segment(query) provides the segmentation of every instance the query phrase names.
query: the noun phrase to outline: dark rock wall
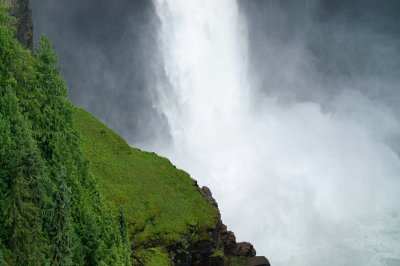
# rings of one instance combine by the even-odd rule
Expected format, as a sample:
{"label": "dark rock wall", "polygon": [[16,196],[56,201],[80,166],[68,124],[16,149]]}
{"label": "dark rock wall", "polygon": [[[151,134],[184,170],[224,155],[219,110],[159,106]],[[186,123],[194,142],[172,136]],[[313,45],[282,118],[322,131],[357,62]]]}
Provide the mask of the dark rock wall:
{"label": "dark rock wall", "polygon": [[[227,266],[232,266],[231,259],[236,258],[235,266],[239,260],[241,265],[251,266],[255,265],[252,260],[267,262],[259,265],[269,265],[268,260],[263,257],[255,257],[256,251],[253,246],[253,245],[247,242],[236,242],[235,234],[231,231],[227,231],[227,226],[222,223],[220,212],[218,215],[218,222],[214,228],[210,228],[205,232],[199,232],[199,228],[194,227],[188,235],[182,237],[181,241],[172,244],[167,247],[171,260],[176,265],[185,266],[196,265]],[[212,205],[218,209],[218,204],[213,197],[209,188],[205,187],[199,189],[204,196]],[[192,235],[209,235],[202,240],[194,239],[190,237]],[[248,261],[247,259],[252,259]]]}
{"label": "dark rock wall", "polygon": [[[242,259],[243,265],[249,266],[253,266],[257,265],[262,266],[268,266],[270,265],[267,259],[263,256],[256,257],[256,251],[251,243],[245,242],[236,242],[236,238],[233,232],[228,230],[226,225],[222,221],[219,213],[219,220],[216,227],[208,232],[211,236],[210,240],[193,243],[189,241],[186,248],[180,243],[169,247],[171,258],[176,265],[203,265],[226,266],[232,265],[228,259],[234,257]],[[212,193],[208,187],[202,187],[201,191],[205,197],[212,205],[218,209],[218,202],[213,198]]]}
{"label": "dark rock wall", "polygon": [[[233,232],[228,230],[226,225],[222,221],[220,217],[216,230],[216,234],[218,237],[218,243],[220,243],[220,247],[225,255],[227,256],[244,258],[244,263],[248,266],[270,266],[268,259],[263,256],[256,256],[256,251],[251,243],[245,242],[236,242],[236,238]],[[218,204],[215,199],[214,199],[210,190],[208,187],[204,187],[201,189],[204,195],[212,205],[218,208]],[[220,265],[230,265],[229,262],[224,261],[220,261]],[[208,265],[219,265],[212,263]]]}
{"label": "dark rock wall", "polygon": [[20,42],[23,46],[31,50],[33,49],[33,33],[32,12],[30,6],[29,0],[9,0],[10,8],[11,15],[17,19],[16,26],[17,30],[15,34],[16,37]]}

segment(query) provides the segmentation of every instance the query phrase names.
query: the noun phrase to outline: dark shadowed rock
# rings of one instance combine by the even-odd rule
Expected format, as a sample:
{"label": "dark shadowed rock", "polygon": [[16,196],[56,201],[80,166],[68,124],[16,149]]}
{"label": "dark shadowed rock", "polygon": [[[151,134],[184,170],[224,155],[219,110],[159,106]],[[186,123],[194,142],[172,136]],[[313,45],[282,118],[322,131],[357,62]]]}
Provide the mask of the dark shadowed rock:
{"label": "dark shadowed rock", "polygon": [[236,244],[236,239],[235,235],[232,231],[228,231],[227,228],[228,227],[221,222],[219,234],[224,247],[224,251],[228,254],[234,254],[237,243]]}
{"label": "dark shadowed rock", "polygon": [[[180,241],[176,242],[168,247],[169,256],[176,265],[203,265],[218,266],[231,265],[228,258],[236,257],[244,260],[243,261],[244,265],[269,265],[268,260],[264,257],[255,257],[255,260],[246,261],[247,257],[249,259],[256,255],[256,251],[251,243],[245,242],[237,243],[235,235],[233,232],[228,230],[226,225],[222,222],[220,214],[218,211],[219,220],[215,228],[209,228],[207,232],[210,238],[201,240],[191,238],[191,235],[196,234],[198,229],[194,226],[192,226],[189,234],[183,237]],[[196,181],[194,184],[202,193],[209,202],[218,209],[218,205],[209,188],[205,187],[199,188]]]}
{"label": "dark shadowed rock", "polygon": [[246,262],[246,266],[270,266],[270,264],[268,260],[263,256],[259,256],[255,257],[247,258]]}
{"label": "dark shadowed rock", "polygon": [[256,252],[252,244],[251,244],[247,242],[240,242],[242,243],[237,243],[236,248],[235,246],[234,254],[238,256],[252,257],[256,255]]}
{"label": "dark shadowed rock", "polygon": [[[251,243],[243,242],[237,243],[235,235],[233,232],[228,230],[226,225],[220,220],[217,227],[217,234],[222,245],[222,249],[224,254],[230,256],[238,257],[247,258],[246,265],[257,266],[255,265],[264,266],[270,266],[268,260],[264,257],[256,257],[256,251]],[[218,207],[216,200],[214,199],[210,190],[208,187],[202,187],[201,191],[202,191],[204,195],[213,206]],[[224,264],[207,264],[210,265],[226,265]]]}
{"label": "dark shadowed rock", "polygon": [[201,190],[202,190],[203,193],[210,203],[217,208],[218,208],[218,204],[214,198],[213,198],[211,190],[208,187],[204,186],[203,186]]}
{"label": "dark shadowed rock", "polygon": [[32,12],[30,6],[29,0],[9,0],[7,1],[10,6],[10,11],[11,15],[17,19],[16,26],[16,31],[15,36],[22,45],[27,48],[31,50],[33,49],[33,33]]}

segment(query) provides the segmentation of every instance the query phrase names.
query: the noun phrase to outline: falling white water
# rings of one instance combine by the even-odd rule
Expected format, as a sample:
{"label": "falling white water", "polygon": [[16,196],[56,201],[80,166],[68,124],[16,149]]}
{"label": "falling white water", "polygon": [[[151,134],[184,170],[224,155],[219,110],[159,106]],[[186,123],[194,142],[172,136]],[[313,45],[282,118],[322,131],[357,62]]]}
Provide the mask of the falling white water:
{"label": "falling white water", "polygon": [[173,162],[190,173],[199,183],[210,187],[219,203],[224,221],[236,234],[239,241],[251,241],[260,255],[266,255],[274,265],[400,265],[400,233],[399,192],[400,160],[389,144],[389,140],[400,135],[400,126],[397,119],[389,110],[350,90],[337,96],[332,103],[333,111],[325,114],[318,103],[297,103],[283,108],[274,99],[260,99],[247,83],[246,46],[246,27],[240,16],[237,3],[233,0],[155,0],[156,9],[161,23],[160,41],[168,82],[160,81],[158,89],[158,107],[168,121],[173,142],[168,148],[152,147],[158,152],[171,158]]}

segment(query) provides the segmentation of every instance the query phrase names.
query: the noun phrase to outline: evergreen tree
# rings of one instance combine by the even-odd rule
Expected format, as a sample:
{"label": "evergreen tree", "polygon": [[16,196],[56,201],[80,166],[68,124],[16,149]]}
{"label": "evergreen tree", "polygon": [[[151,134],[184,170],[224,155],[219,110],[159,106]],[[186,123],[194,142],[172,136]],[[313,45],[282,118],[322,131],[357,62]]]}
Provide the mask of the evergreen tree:
{"label": "evergreen tree", "polygon": [[[70,190],[70,204],[65,207],[65,213],[69,212],[74,222],[70,234],[75,236],[73,260],[76,263],[84,261],[86,265],[97,265],[102,261],[107,261],[108,264],[126,255],[121,252],[122,247],[116,238],[111,235],[119,233],[115,230],[109,230],[110,226],[116,229],[116,224],[107,219],[94,179],[89,171],[87,164],[81,153],[79,136],[74,128],[72,119],[73,107],[66,97],[67,93],[65,82],[60,75],[60,69],[58,65],[58,58],[52,47],[51,42],[44,36],[40,39],[38,47],[35,51],[35,67],[36,75],[34,91],[40,92],[42,105],[34,112],[30,111],[32,121],[36,121],[33,128],[38,133],[36,139],[42,151],[42,155],[48,163],[51,179],[56,180],[60,168],[64,169],[63,177],[65,188]],[[116,255],[112,247],[116,247],[118,251]],[[54,225],[50,230],[54,236]],[[26,106],[30,105],[32,110],[33,105],[28,102]],[[53,244],[58,244],[52,239]]]}
{"label": "evergreen tree", "polygon": [[19,173],[14,180],[11,190],[12,194],[8,211],[8,217],[7,224],[10,228],[11,233],[10,238],[10,249],[12,252],[16,265],[43,265],[45,253],[41,228],[41,219],[40,208],[33,203],[33,195],[29,187],[30,186],[29,181],[23,173]]}
{"label": "evergreen tree", "polygon": [[54,192],[53,202],[52,219],[51,224],[53,228],[52,233],[52,237],[55,243],[53,250],[53,257],[52,261],[53,265],[72,265],[73,243],[74,233],[72,225],[71,214],[71,203],[70,196],[71,192],[65,181],[65,172],[63,168],[58,175],[56,180],[58,189]]}
{"label": "evergreen tree", "polygon": [[10,24],[3,1],[0,4],[0,130],[0,188],[1,192],[0,199],[0,236],[9,251],[10,257],[5,259],[19,265],[43,265],[46,249],[45,242],[43,237],[42,226],[41,197],[42,197],[41,180],[43,169],[42,161],[31,135],[30,123],[22,116],[18,98],[15,93],[31,75],[29,53],[23,49],[13,37],[13,30]]}
{"label": "evergreen tree", "polygon": [[125,252],[125,265],[130,265],[130,244],[128,234],[128,228],[126,220],[125,213],[123,209],[120,209],[120,212],[118,217],[119,227],[119,232],[121,237],[123,248],[124,246]]}
{"label": "evergreen tree", "polygon": [[80,138],[74,128],[72,116],[74,108],[67,98],[66,84],[60,73],[57,56],[47,38],[42,37],[34,54],[23,48],[13,37],[14,30],[12,26],[13,20],[7,15],[4,0],[0,0],[0,265],[123,265],[129,264],[129,246],[126,235],[121,237],[126,225],[121,225],[122,219],[119,226],[116,218],[107,213],[97,189],[96,183],[80,150]]}
{"label": "evergreen tree", "polygon": [[9,265],[6,260],[6,254],[8,251],[5,247],[1,242],[0,240],[0,265],[4,266],[8,266]]}
{"label": "evergreen tree", "polygon": [[2,170],[1,178],[6,190],[2,197],[2,202],[7,204],[2,206],[2,215],[5,219],[2,225],[2,236],[7,240],[8,246],[14,260],[17,265],[43,265],[46,249],[42,229],[41,196],[42,192],[40,186],[40,176],[42,167],[41,160],[30,136],[28,125],[19,111],[17,99],[10,86],[5,82],[0,85],[0,122],[5,130],[1,133],[0,142],[1,152],[0,163]]}
{"label": "evergreen tree", "polygon": [[[54,249],[58,252],[71,252],[71,257],[74,264],[80,263],[86,257],[92,252],[92,247],[85,246],[84,232],[92,232],[96,227],[82,229],[84,224],[88,224],[88,219],[84,219],[88,212],[92,211],[89,205],[92,199],[85,200],[85,186],[81,183],[87,179],[88,170],[80,152],[78,135],[74,128],[72,119],[73,107],[66,97],[66,85],[60,74],[57,56],[53,50],[49,40],[43,36],[40,40],[34,55],[35,78],[29,89],[36,94],[36,101],[28,99],[24,103],[25,109],[29,110],[28,117],[32,121],[36,140],[48,167],[50,179],[46,186],[49,195],[61,196],[60,183],[64,188],[63,196],[68,196],[68,204],[63,206],[63,215],[69,215],[74,222],[68,229],[68,233],[60,238],[59,231],[59,224],[53,224],[59,221],[50,218],[61,214],[54,214],[55,209],[53,205],[47,208],[45,226],[49,234],[51,245],[63,247],[63,251]],[[69,242],[74,237],[73,246]],[[60,176],[60,169],[63,170]]]}

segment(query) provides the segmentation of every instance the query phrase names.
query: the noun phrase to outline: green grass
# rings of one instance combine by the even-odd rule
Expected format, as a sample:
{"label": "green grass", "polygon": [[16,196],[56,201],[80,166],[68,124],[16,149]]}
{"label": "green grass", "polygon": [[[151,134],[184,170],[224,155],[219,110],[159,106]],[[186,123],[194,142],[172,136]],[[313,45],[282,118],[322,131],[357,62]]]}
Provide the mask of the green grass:
{"label": "green grass", "polygon": [[[185,172],[172,165],[168,159],[158,156],[154,153],[144,152],[131,147],[118,135],[84,110],[76,108],[74,115],[74,122],[83,140],[82,150],[85,156],[89,161],[89,165],[93,174],[99,179],[99,189],[109,208],[116,213],[122,208],[125,212],[130,229],[130,239],[134,245],[142,246],[150,243],[151,247],[163,246],[174,241],[179,241],[182,235],[189,234],[189,228],[194,228],[207,237],[206,230],[210,228],[214,228],[217,222],[217,210],[207,202],[197,187],[195,181]],[[157,249],[155,253],[161,253]]]}
{"label": "green grass", "polygon": [[135,255],[141,259],[141,261],[145,262],[147,266],[171,266],[173,265],[170,260],[168,256],[168,253],[161,247],[157,247],[159,248],[154,248],[139,250]]}
{"label": "green grass", "polygon": [[234,256],[230,257],[229,256],[225,258],[225,263],[226,265],[235,266],[241,266],[246,265],[246,258],[242,257],[232,257]]}

